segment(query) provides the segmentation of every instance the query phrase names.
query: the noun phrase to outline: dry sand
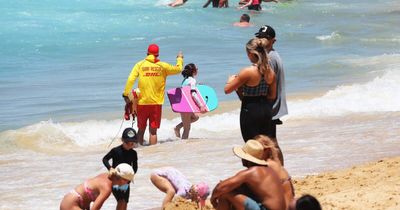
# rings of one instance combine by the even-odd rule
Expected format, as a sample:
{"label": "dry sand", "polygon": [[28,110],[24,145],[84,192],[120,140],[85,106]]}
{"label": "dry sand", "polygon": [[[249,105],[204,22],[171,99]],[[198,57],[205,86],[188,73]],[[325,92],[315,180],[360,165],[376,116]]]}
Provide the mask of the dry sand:
{"label": "dry sand", "polygon": [[[324,210],[336,209],[357,210],[369,209],[380,210],[391,210],[400,209],[400,157],[395,157],[381,160],[363,165],[354,167],[347,169],[331,172],[322,173],[317,175],[312,175],[299,179],[294,179],[294,184],[296,191],[296,195],[300,196],[307,193],[316,196],[320,202]],[[178,198],[167,206],[166,210],[184,210],[199,209],[196,204]],[[212,209],[209,205],[206,210]]]}
{"label": "dry sand", "polygon": [[332,209],[360,210],[365,209],[383,210],[396,209],[400,209],[400,157],[381,160],[339,171],[323,173],[318,175],[308,176],[303,179],[296,179],[294,183],[297,197],[307,193],[316,196],[325,210]]}

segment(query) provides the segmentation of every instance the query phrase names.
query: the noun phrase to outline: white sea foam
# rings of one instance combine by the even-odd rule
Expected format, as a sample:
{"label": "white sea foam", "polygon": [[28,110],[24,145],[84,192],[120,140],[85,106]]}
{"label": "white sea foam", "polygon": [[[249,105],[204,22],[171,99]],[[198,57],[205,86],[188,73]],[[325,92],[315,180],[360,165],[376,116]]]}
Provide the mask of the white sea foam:
{"label": "white sea foam", "polygon": [[[371,81],[365,83],[339,86],[329,91],[321,97],[304,100],[288,100],[289,112],[288,118],[292,119],[315,118],[323,118],[333,116],[344,116],[349,114],[360,113],[395,112],[400,111],[400,73],[399,68],[393,66],[384,74],[375,78]],[[7,139],[17,141],[19,146],[29,144],[31,148],[56,147],[61,146],[64,150],[76,145],[83,148],[92,145],[101,145],[108,144],[112,141],[118,141],[124,128],[131,126],[130,121],[114,120],[92,120],[80,122],[61,122],[45,121],[19,129],[13,132],[4,132],[0,135],[0,139]],[[212,138],[226,138],[234,132],[239,133],[239,110],[237,110],[214,115],[202,116],[199,121],[192,125],[191,137],[203,139]],[[171,120],[162,119],[161,127],[158,131],[159,142],[173,141],[177,140],[172,129],[180,122],[180,116]],[[29,143],[22,142],[29,140]]]}
{"label": "white sea foam", "polygon": [[317,36],[316,39],[323,41],[329,40],[333,40],[338,39],[342,36],[337,32],[333,32],[329,35],[325,35]]}
{"label": "white sea foam", "polygon": [[[392,112],[400,111],[400,71],[398,69],[389,69],[385,74],[376,78],[369,82],[361,84],[355,84],[337,87],[320,97],[307,100],[296,100],[288,102],[289,109],[289,113],[288,117],[292,119],[305,118],[322,118],[332,116],[343,116],[348,114],[361,113]],[[95,145],[108,144],[112,141],[118,141],[124,128],[131,126],[130,122],[124,121],[121,127],[121,120],[93,120],[81,122],[56,123],[50,120],[20,129],[14,133],[12,139],[29,139],[38,145],[55,145],[66,144],[77,145],[81,147],[85,147],[89,145]],[[202,116],[199,121],[192,125],[191,136],[197,138],[210,138],[210,136],[218,138],[224,138],[226,133],[238,132],[239,128],[239,110],[232,111],[220,114],[207,116]],[[180,122],[180,116],[171,120],[163,119],[161,123],[162,125],[158,132],[159,142],[172,141],[177,140],[172,129]]]}
{"label": "white sea foam", "polygon": [[[323,118],[333,116],[343,116],[356,113],[396,112],[400,111],[400,67],[396,62],[400,57],[400,55],[384,55],[371,58],[355,59],[346,61],[356,65],[366,65],[386,67],[383,74],[365,83],[357,83],[350,85],[345,85],[339,86],[329,91],[320,97],[303,100],[288,100],[289,114],[287,117],[291,119],[314,118]],[[131,126],[130,122],[119,119],[113,120],[92,120],[80,122],[53,122],[52,120],[44,121],[13,131],[1,132],[0,139],[7,140],[7,145],[11,144],[15,144],[20,147],[27,148],[60,147],[64,150],[74,146],[78,146],[84,148],[90,145],[101,145],[108,144],[112,141],[118,141],[124,128]],[[192,125],[191,137],[198,138],[224,138],[233,132],[239,132],[239,110],[237,110],[214,115],[201,116],[200,120]],[[172,141],[177,140],[172,129],[181,121],[178,114],[173,120],[162,119],[161,128],[158,130],[159,142]]]}
{"label": "white sea foam", "polygon": [[[17,146],[30,149],[44,151],[43,148],[53,148],[57,150],[58,146],[62,150],[67,150],[76,146],[83,148],[92,145],[100,145],[109,144],[112,142],[119,142],[123,130],[132,125],[130,121],[123,121],[119,119],[117,120],[92,120],[80,122],[53,122],[52,120],[44,121],[17,130],[2,132],[0,135],[0,139],[7,139],[8,144],[18,142]],[[201,117],[199,121],[193,124],[190,135],[195,138],[208,138],[212,136],[223,138],[225,133],[230,133],[225,131],[239,130],[239,113],[237,109],[236,111],[215,115]],[[169,120],[162,118],[161,127],[158,131],[158,138],[161,143],[166,141],[177,140],[173,131],[174,127],[181,122],[180,117]],[[135,123],[133,128],[137,129]],[[146,132],[145,137],[148,136]]]}
{"label": "white sea foam", "polygon": [[303,100],[289,101],[290,117],[298,118],[309,117],[315,117],[338,116],[345,115],[351,113],[362,113],[383,112],[400,111],[400,71],[393,69],[367,83],[342,86],[340,86],[328,92],[323,96],[309,100]]}

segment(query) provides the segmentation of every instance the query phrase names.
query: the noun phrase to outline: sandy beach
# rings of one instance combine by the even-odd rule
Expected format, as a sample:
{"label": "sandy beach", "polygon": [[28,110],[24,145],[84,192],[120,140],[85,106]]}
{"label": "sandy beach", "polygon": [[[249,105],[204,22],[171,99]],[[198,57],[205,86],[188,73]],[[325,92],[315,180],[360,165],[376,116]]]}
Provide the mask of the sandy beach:
{"label": "sandy beach", "polygon": [[[320,202],[323,209],[328,210],[340,209],[353,210],[370,209],[381,210],[400,209],[400,157],[395,157],[380,160],[342,170],[327,172],[316,175],[309,175],[303,178],[295,178],[294,183],[297,197],[306,194],[310,194],[316,196]],[[166,209],[171,210],[173,209],[178,210],[199,209],[195,204],[178,198],[174,202],[169,204]],[[209,205],[205,209],[213,209]]]}
{"label": "sandy beach", "polygon": [[295,179],[294,184],[297,196],[307,193],[316,196],[322,205],[323,209],[344,209],[351,210],[372,209],[379,210],[400,209],[400,157],[383,159],[366,164],[351,167],[347,169],[323,173],[317,175],[307,176],[301,179]]}

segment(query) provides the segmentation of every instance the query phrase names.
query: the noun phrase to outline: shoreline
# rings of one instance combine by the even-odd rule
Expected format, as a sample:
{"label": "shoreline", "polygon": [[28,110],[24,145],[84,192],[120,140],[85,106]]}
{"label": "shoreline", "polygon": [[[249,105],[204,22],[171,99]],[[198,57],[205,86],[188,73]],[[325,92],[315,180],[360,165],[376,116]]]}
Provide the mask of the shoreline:
{"label": "shoreline", "polygon": [[[76,114],[62,115],[57,115],[47,118],[39,119],[35,122],[1,130],[0,128],[0,133],[11,130],[16,130],[45,121],[49,121],[50,120],[57,123],[78,123],[93,120],[101,121],[104,120],[108,121],[111,120],[122,120],[124,115],[124,111],[121,103],[121,107],[112,111],[108,110],[109,111],[104,110],[99,112],[93,112]],[[214,111],[201,114],[201,116],[212,116],[229,112],[237,110],[240,110],[241,105],[241,101],[237,97],[233,97],[228,99],[220,100],[218,106]],[[292,93],[287,96],[287,101],[309,100],[323,96],[327,91],[313,91],[311,92],[304,92]],[[176,118],[180,118],[179,113],[174,113],[171,108],[167,98],[162,106],[162,120],[172,120]]]}
{"label": "shoreline", "polygon": [[[79,122],[91,120],[109,120],[122,119],[124,112],[121,104],[121,109],[113,111],[105,111],[100,114],[97,112],[90,113],[77,115],[59,116],[53,117],[54,121],[63,123],[70,122]],[[241,102],[238,98],[230,98],[232,99],[220,100],[218,106],[214,111],[203,114],[200,115],[204,116],[211,116],[224,113],[229,112],[236,110],[240,110]],[[324,91],[313,91],[315,92],[298,93],[294,93],[287,96],[287,101],[306,100],[314,99],[322,96],[327,93]],[[179,113],[175,113],[171,110],[171,106],[169,104],[168,99],[166,99],[162,107],[162,119],[171,120],[175,118],[179,118],[180,117]],[[41,121],[46,121],[45,119]]]}
{"label": "shoreline", "polygon": [[[293,181],[297,198],[304,194],[310,194],[316,197],[324,210],[337,209],[355,210],[364,209],[386,210],[393,209],[400,209],[400,191],[395,189],[400,189],[400,156],[389,157],[339,170],[325,172],[314,175],[308,175],[303,178],[295,178]],[[181,210],[194,209],[198,209],[195,203],[178,198],[168,204],[167,209]],[[206,208],[207,210],[212,209],[208,201]],[[151,208],[152,210],[158,208]]]}

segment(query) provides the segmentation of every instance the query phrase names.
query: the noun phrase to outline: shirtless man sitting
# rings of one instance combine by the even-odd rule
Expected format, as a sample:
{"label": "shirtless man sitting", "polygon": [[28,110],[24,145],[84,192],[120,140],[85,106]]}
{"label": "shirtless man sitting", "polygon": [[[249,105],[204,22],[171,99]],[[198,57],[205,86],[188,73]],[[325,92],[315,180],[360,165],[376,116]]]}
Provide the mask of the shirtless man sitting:
{"label": "shirtless man sitting", "polygon": [[235,175],[229,178],[224,180],[217,184],[212,193],[211,200],[212,205],[218,210],[223,209],[234,209],[257,210],[285,210],[287,207],[284,197],[284,193],[282,185],[278,176],[272,169],[267,166],[267,162],[262,159],[263,153],[263,148],[262,144],[254,140],[250,140],[242,147],[234,147],[233,150],[234,154],[242,159],[242,165],[248,168],[240,171]]}

